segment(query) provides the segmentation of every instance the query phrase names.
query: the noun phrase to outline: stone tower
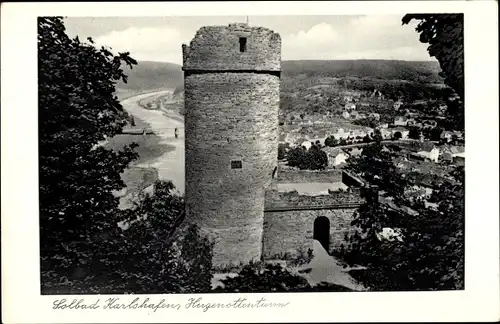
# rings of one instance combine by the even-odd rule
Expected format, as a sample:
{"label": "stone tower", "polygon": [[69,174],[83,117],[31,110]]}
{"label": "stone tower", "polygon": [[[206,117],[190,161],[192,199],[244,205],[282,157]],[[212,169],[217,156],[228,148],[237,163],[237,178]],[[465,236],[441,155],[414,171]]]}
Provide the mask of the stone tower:
{"label": "stone tower", "polygon": [[187,221],[195,223],[215,241],[213,265],[246,262],[261,259],[264,209],[264,192],[271,182],[277,163],[279,98],[281,62],[281,36],[268,29],[239,23],[226,26],[210,26],[199,29],[189,45],[182,45],[185,94],[185,168],[186,184],[185,197]]}

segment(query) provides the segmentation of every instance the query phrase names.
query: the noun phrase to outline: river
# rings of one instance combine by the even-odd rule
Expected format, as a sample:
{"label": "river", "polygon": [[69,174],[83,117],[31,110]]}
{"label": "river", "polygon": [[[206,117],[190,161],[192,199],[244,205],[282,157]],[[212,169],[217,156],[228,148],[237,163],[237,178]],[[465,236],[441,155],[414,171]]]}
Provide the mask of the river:
{"label": "river", "polygon": [[[185,163],[184,128],[184,123],[179,120],[170,118],[164,113],[158,110],[148,110],[141,107],[138,102],[149,97],[157,96],[172,93],[173,89],[153,92],[138,95],[122,100],[121,103],[125,110],[132,115],[149,124],[150,129],[161,138],[161,142],[175,147],[174,150],[166,152],[158,158],[143,162],[137,166],[148,167],[152,167],[158,169],[158,175],[160,180],[171,180],[180,194],[183,194],[185,189],[185,172],[184,167]],[[179,129],[179,136],[176,140],[174,132],[175,127]]]}

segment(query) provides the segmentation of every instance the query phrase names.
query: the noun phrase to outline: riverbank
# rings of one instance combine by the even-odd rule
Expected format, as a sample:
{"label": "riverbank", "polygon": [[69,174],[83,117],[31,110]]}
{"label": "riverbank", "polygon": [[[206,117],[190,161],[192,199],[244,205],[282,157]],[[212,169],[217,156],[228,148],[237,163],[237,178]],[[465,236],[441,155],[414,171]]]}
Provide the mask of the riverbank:
{"label": "riverbank", "polygon": [[[172,89],[167,89],[138,95],[125,99],[121,103],[125,110],[134,117],[137,128],[147,128],[153,131],[155,135],[129,135],[137,138],[140,137],[144,138],[143,147],[142,149],[145,153],[146,158],[142,159],[138,165],[140,167],[150,167],[158,170],[158,176],[160,180],[172,181],[179,194],[183,195],[185,186],[184,181],[184,125],[182,116],[176,116],[177,118],[171,118],[175,116],[167,115],[162,111],[145,109],[141,107],[140,102],[149,97],[155,97],[161,94],[172,92]],[[178,138],[174,138],[174,128],[180,129]],[[147,138],[151,136],[155,138],[151,143]],[[136,123],[139,119],[141,124]]]}

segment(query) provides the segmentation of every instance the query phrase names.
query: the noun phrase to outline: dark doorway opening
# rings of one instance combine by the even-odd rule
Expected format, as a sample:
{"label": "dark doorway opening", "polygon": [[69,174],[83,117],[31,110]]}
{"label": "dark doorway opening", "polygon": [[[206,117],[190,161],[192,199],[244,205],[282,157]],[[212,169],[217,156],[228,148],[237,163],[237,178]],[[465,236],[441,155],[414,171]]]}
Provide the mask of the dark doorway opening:
{"label": "dark doorway opening", "polygon": [[325,250],[329,253],[330,233],[330,222],[328,218],[324,216],[321,216],[316,218],[314,222],[313,239],[319,241],[319,243],[323,246]]}

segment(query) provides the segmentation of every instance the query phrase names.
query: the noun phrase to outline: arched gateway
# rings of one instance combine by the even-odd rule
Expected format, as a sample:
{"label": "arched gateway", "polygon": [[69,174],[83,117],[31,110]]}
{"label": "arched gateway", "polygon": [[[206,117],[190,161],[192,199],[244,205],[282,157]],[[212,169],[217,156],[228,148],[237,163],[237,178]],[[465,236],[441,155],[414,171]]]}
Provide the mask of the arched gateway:
{"label": "arched gateway", "polygon": [[326,251],[329,252],[330,236],[330,222],[328,218],[324,216],[320,216],[315,219],[314,224],[313,235],[313,239],[319,241]]}

